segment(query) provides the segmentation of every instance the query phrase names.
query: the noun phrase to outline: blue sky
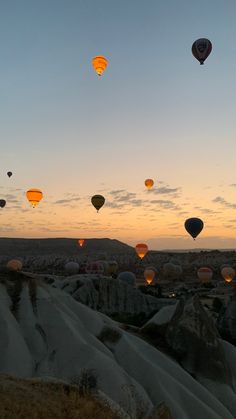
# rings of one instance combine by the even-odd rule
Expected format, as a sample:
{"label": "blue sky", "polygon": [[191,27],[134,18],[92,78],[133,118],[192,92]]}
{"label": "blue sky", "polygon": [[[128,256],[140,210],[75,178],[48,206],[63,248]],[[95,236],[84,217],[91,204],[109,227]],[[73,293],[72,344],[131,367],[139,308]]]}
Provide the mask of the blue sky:
{"label": "blue sky", "polygon": [[[23,1],[0,1],[0,141],[1,145],[0,164],[1,168],[0,191],[2,198],[13,195],[0,215],[2,236],[46,237],[53,236],[115,237],[132,244],[140,240],[149,242],[153,248],[170,247],[195,247],[183,229],[184,219],[190,216],[199,216],[204,219],[206,227],[198,244],[213,247],[236,246],[234,235],[236,226],[235,203],[235,187],[229,186],[236,183],[234,170],[235,154],[235,114],[236,28],[235,24],[236,6],[235,1],[157,1],[122,0],[78,1]],[[203,67],[191,55],[191,46],[194,40],[201,37],[210,38],[214,48]],[[32,186],[43,190],[44,198],[36,215],[30,209],[23,193]],[[91,60],[94,55],[105,55],[109,61],[107,69],[99,79],[93,71]],[[172,192],[146,194],[143,181],[148,177],[155,179],[155,186],[179,190],[178,198]],[[108,203],[97,217],[90,205],[90,197],[95,193],[103,193]],[[124,208],[114,211],[114,195],[110,192],[123,189]],[[72,196],[79,200],[62,205],[54,203]],[[5,175],[6,170],[12,170],[14,174],[10,181]],[[173,203],[152,202],[157,194],[160,200]],[[127,193],[135,194],[134,200],[127,198]]]}

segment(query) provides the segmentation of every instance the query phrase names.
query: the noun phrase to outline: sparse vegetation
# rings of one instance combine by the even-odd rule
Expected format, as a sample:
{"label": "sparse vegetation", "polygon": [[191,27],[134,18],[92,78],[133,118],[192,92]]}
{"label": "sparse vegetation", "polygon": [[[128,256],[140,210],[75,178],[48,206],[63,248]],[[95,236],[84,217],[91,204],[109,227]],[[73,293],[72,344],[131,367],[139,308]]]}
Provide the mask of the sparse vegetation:
{"label": "sparse vegetation", "polygon": [[102,402],[90,396],[81,396],[75,386],[71,386],[59,383],[45,383],[38,380],[26,380],[4,375],[0,375],[0,418],[3,419],[96,419],[119,419],[118,415]]}
{"label": "sparse vegetation", "polygon": [[91,369],[83,369],[80,374],[81,375],[72,377],[71,382],[71,384],[75,385],[79,388],[78,389],[80,396],[88,396],[97,392],[97,376],[95,371]]}

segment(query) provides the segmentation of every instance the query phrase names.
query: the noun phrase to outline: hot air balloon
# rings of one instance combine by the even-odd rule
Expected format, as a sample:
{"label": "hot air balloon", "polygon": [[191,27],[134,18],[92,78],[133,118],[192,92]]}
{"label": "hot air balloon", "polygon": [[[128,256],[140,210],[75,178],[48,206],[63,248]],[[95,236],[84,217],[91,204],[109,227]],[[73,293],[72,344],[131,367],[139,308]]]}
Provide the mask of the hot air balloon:
{"label": "hot air balloon", "polygon": [[79,246],[82,247],[83,247],[84,243],[85,240],[83,239],[79,239],[78,242]]}
{"label": "hot air balloon", "polygon": [[204,224],[202,220],[198,218],[190,218],[185,221],[185,226],[184,224],[186,231],[193,237],[194,241],[195,239],[199,234],[202,230],[204,226]]}
{"label": "hot air balloon", "polygon": [[92,64],[96,72],[100,77],[106,68],[108,63],[108,60],[103,56],[97,56],[92,59]]}
{"label": "hot air balloon", "polygon": [[98,261],[94,261],[92,262],[88,262],[85,269],[87,274],[104,274],[104,266],[102,262]]}
{"label": "hot air balloon", "polygon": [[104,205],[105,201],[105,198],[101,195],[95,195],[91,198],[91,202],[93,206],[97,209],[97,213],[98,212],[100,208]]}
{"label": "hot air balloon", "polygon": [[153,185],[154,185],[154,181],[151,179],[146,179],[144,183],[145,183],[145,187],[146,186],[148,190],[152,189]]}
{"label": "hot air balloon", "polygon": [[118,269],[118,264],[117,262],[113,260],[114,261],[108,261],[108,273],[109,275],[113,275],[117,273]]}
{"label": "hot air balloon", "polygon": [[211,52],[212,50],[212,46],[211,42],[207,39],[203,38],[200,38],[193,43],[192,48],[192,53],[194,56],[200,63],[202,66],[204,63],[204,62]]}
{"label": "hot air balloon", "polygon": [[151,269],[146,268],[144,272],[144,276],[147,283],[149,285],[151,284],[155,276],[155,271]]}
{"label": "hot air balloon", "polygon": [[221,269],[221,274],[225,281],[229,283],[232,282],[233,279],[235,275],[235,271],[232,267],[228,266],[226,266]]}
{"label": "hot air balloon", "polygon": [[23,265],[21,261],[16,259],[14,259],[10,260],[7,264],[7,269],[11,270],[12,271],[19,271],[21,270]]}
{"label": "hot air balloon", "polygon": [[29,190],[26,193],[27,198],[29,202],[30,202],[33,207],[37,206],[43,197],[43,193],[38,189],[33,188]]}
{"label": "hot air balloon", "polygon": [[136,245],[135,249],[137,254],[140,258],[142,260],[145,256],[148,251],[148,246],[146,244],[140,243]]}
{"label": "hot air balloon", "polygon": [[79,264],[76,262],[70,261],[72,262],[67,262],[64,267],[65,270],[68,275],[74,275],[78,273],[79,271]]}
{"label": "hot air balloon", "polygon": [[213,274],[213,272],[211,268],[206,267],[202,267],[198,269],[197,273],[198,279],[204,283],[211,281]]}
{"label": "hot air balloon", "polygon": [[166,279],[171,280],[176,280],[180,278],[182,274],[182,269],[180,265],[176,265],[170,262],[168,262],[163,265],[163,274]]}
{"label": "hot air balloon", "polygon": [[0,199],[0,207],[3,208],[5,207],[6,203],[7,202],[3,199]]}
{"label": "hot air balloon", "polygon": [[7,172],[8,177],[11,177],[12,176],[12,172],[10,171]]}
{"label": "hot air balloon", "polygon": [[125,271],[120,273],[119,274],[117,278],[117,279],[125,282],[130,285],[134,286],[136,282],[136,277],[134,273],[129,271]]}

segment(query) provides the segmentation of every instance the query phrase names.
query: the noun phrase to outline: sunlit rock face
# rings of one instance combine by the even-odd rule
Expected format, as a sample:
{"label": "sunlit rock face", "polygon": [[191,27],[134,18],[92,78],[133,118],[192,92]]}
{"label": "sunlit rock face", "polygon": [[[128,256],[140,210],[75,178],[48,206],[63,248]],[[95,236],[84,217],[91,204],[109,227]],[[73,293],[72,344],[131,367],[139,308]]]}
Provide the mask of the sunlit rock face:
{"label": "sunlit rock face", "polygon": [[227,340],[233,344],[236,345],[236,296],[233,297],[233,298],[226,307],[222,309],[219,315],[217,326],[222,338]]}

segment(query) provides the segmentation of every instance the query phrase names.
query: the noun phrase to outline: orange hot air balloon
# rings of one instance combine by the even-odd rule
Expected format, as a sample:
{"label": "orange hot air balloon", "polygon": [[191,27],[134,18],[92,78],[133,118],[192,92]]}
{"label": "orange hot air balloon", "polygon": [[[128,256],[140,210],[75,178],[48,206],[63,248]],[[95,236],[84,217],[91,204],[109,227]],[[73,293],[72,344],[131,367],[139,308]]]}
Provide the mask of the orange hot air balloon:
{"label": "orange hot air balloon", "polygon": [[150,285],[152,282],[155,276],[155,271],[151,269],[147,269],[149,268],[145,269],[144,274],[145,279],[148,285]]}
{"label": "orange hot air balloon", "polygon": [[228,283],[232,282],[233,279],[235,275],[235,271],[232,267],[228,266],[226,266],[221,269],[221,274],[226,282]]}
{"label": "orange hot air balloon", "polygon": [[154,181],[151,179],[146,179],[144,183],[145,183],[145,187],[146,186],[148,190],[152,189],[153,185],[154,185]]}
{"label": "orange hot air balloon", "polygon": [[83,239],[79,239],[78,242],[79,246],[82,247],[83,247],[84,243],[85,240]]}
{"label": "orange hot air balloon", "polygon": [[29,202],[30,202],[33,207],[37,206],[43,197],[43,193],[39,189],[33,188],[29,190],[26,193],[27,198]]}
{"label": "orange hot air balloon", "polygon": [[142,260],[145,256],[148,251],[148,246],[146,244],[140,243],[136,245],[135,249],[137,254],[140,258]]}
{"label": "orange hot air balloon", "polygon": [[96,72],[100,77],[106,68],[108,63],[108,60],[103,56],[97,56],[92,59],[92,64]]}

